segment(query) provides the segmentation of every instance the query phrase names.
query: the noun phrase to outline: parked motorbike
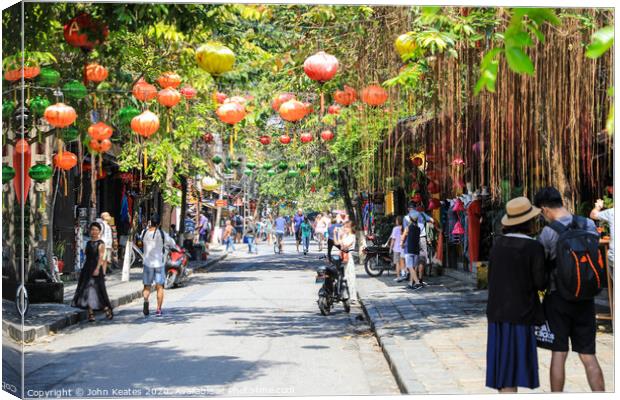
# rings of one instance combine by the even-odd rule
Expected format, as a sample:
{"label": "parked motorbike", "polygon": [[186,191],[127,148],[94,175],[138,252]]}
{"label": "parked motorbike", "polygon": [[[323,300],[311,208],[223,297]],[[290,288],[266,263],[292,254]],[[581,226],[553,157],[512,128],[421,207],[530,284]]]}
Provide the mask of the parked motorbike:
{"label": "parked motorbike", "polygon": [[371,244],[363,249],[363,253],[365,256],[364,264],[366,273],[370,276],[375,277],[381,276],[385,270],[393,270],[392,259],[389,246],[378,244],[375,236],[369,235],[367,238],[367,242]]}
{"label": "parked motorbike", "polygon": [[189,261],[189,257],[185,249],[182,248],[177,245],[169,250],[165,263],[166,277],[164,287],[166,290],[177,286],[183,282],[187,277],[188,270],[187,267]]}
{"label": "parked motorbike", "polygon": [[325,316],[329,314],[335,303],[342,302],[345,312],[350,313],[350,296],[347,282],[344,276],[344,267],[341,258],[337,255],[332,255],[330,263],[326,256],[321,256],[320,259],[327,259],[327,265],[321,266],[317,269],[317,276],[315,280],[316,283],[322,283],[322,286],[318,293],[318,298],[317,302],[321,314]]}

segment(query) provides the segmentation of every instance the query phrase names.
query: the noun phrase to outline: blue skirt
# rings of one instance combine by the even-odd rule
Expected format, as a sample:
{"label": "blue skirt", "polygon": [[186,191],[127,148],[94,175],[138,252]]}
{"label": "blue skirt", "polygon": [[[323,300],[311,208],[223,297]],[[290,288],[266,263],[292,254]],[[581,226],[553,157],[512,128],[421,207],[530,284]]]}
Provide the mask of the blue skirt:
{"label": "blue skirt", "polygon": [[488,322],[486,386],[491,388],[498,389],[510,387],[524,387],[532,389],[539,387],[537,348],[536,339],[534,333],[534,326],[501,322]]}

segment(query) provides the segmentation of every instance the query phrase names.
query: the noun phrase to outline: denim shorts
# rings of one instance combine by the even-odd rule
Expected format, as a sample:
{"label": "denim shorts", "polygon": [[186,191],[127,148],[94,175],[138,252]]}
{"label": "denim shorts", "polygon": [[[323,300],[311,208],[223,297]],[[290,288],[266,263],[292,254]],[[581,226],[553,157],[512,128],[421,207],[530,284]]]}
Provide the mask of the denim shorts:
{"label": "denim shorts", "polygon": [[157,268],[152,268],[145,266],[143,270],[143,284],[148,286],[154,283],[158,285],[164,285],[165,281],[166,272],[165,271],[165,266]]}
{"label": "denim shorts", "polygon": [[409,254],[409,252],[406,256],[405,261],[406,259],[406,267],[409,268],[413,268],[418,264],[419,256],[415,254]]}

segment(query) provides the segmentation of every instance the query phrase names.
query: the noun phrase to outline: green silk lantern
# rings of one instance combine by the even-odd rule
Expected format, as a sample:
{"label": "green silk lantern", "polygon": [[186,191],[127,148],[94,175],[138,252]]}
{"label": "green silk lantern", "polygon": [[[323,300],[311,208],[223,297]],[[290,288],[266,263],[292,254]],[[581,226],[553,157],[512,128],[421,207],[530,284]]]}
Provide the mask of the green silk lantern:
{"label": "green silk lantern", "polygon": [[292,169],[287,172],[287,176],[293,178],[291,177],[295,177],[299,176],[299,171]]}
{"label": "green silk lantern", "polygon": [[317,167],[313,167],[310,171],[311,176],[316,177],[318,177],[320,174],[320,169]]}
{"label": "green silk lantern", "polygon": [[286,170],[288,168],[288,164],[286,162],[282,161],[278,164],[278,168],[282,171]]}
{"label": "green silk lantern", "polygon": [[45,86],[53,86],[57,85],[60,80],[60,73],[54,69],[47,67],[41,69],[40,73],[37,78],[40,85]]}
{"label": "green silk lantern", "polygon": [[130,125],[131,122],[133,118],[141,114],[140,110],[136,108],[131,106],[127,106],[122,108],[118,111],[117,116],[122,125]]}
{"label": "green silk lantern", "polygon": [[213,163],[218,164],[219,164],[223,161],[222,160],[221,156],[217,155],[213,156],[212,159]]}
{"label": "green silk lantern", "polygon": [[247,168],[251,170],[254,170],[256,168],[256,164],[253,162],[247,162],[246,165]]}
{"label": "green silk lantern", "polygon": [[13,101],[3,101],[2,104],[2,119],[6,119],[10,118],[14,111],[16,107],[16,103]]}
{"label": "green silk lantern", "polygon": [[36,96],[30,100],[30,109],[36,117],[37,116],[42,116],[45,111],[46,108],[50,106],[50,102],[47,98],[39,96]]}
{"label": "green silk lantern", "polygon": [[60,138],[65,142],[71,142],[76,140],[79,136],[79,130],[75,127],[72,126],[61,130],[60,134]]}
{"label": "green silk lantern", "polygon": [[262,168],[267,171],[271,169],[272,169],[273,166],[272,163],[266,162],[262,164]]}
{"label": "green silk lantern", "polygon": [[301,161],[296,164],[298,169],[305,169],[306,167],[306,163]]}
{"label": "green silk lantern", "polygon": [[12,167],[8,165],[3,165],[2,168],[2,183],[4,184],[9,182],[15,177],[16,173],[15,169]]}
{"label": "green silk lantern", "polygon": [[272,177],[276,175],[276,171],[272,169],[271,169],[267,172],[268,176]]}
{"label": "green silk lantern", "polygon": [[42,164],[36,164],[30,168],[28,174],[34,181],[39,182],[44,182],[50,179],[53,174],[53,170],[50,166]]}
{"label": "green silk lantern", "polygon": [[238,160],[232,160],[230,163],[231,166],[235,168],[239,167],[240,163]]}
{"label": "green silk lantern", "polygon": [[85,98],[87,95],[87,90],[85,86],[80,82],[76,80],[72,80],[63,86],[62,90],[65,96],[70,99],[75,99],[77,100]]}
{"label": "green silk lantern", "polygon": [[252,170],[250,169],[246,169],[245,168],[244,173],[247,176],[251,176],[252,174]]}

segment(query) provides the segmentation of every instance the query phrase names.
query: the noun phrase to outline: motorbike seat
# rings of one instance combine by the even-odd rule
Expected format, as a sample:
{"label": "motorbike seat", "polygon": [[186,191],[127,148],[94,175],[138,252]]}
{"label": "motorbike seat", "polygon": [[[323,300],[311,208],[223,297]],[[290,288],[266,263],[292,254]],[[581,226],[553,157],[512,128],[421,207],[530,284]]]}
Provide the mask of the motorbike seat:
{"label": "motorbike seat", "polygon": [[386,253],[386,254],[390,252],[390,248],[387,246],[367,246],[366,249],[367,252],[376,253]]}

